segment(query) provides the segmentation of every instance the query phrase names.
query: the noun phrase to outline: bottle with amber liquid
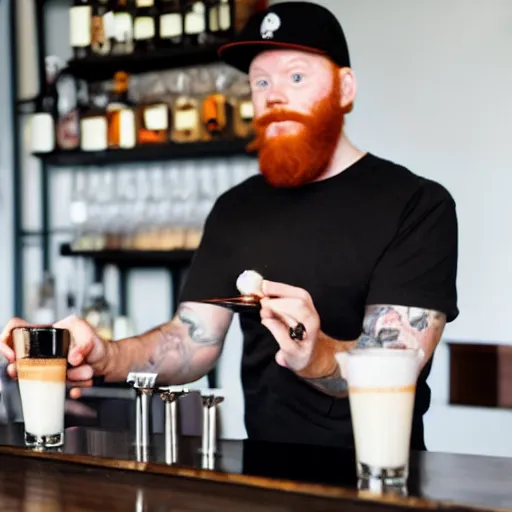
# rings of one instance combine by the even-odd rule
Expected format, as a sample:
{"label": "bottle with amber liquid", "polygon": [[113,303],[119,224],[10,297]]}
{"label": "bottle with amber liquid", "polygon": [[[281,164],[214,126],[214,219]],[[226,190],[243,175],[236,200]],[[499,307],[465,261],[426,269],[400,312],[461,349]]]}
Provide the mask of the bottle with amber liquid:
{"label": "bottle with amber liquid", "polygon": [[185,46],[196,46],[204,44],[207,38],[206,27],[206,9],[204,1],[200,0],[183,0],[184,33],[184,42]]}
{"label": "bottle with amber liquid", "polygon": [[138,53],[146,53],[154,51],[156,47],[156,22],[158,17],[155,2],[157,0],[136,0],[136,5],[134,27],[135,51]]}
{"label": "bottle with amber liquid", "polygon": [[170,109],[168,103],[164,100],[165,92],[165,88],[160,74],[155,74],[157,73],[139,77],[136,89],[137,93],[136,103],[137,145],[167,143],[169,139],[170,117]]}
{"label": "bottle with amber liquid", "polygon": [[107,55],[111,52],[113,41],[113,37],[115,32],[114,27],[114,14],[111,8],[111,0],[92,0],[91,44],[91,49],[93,54],[98,55]]}
{"label": "bottle with amber liquid", "polygon": [[134,50],[134,15],[133,0],[114,0],[114,43],[112,49],[112,54],[131,54]]}
{"label": "bottle with amber liquid", "polygon": [[112,149],[125,149],[132,148],[136,145],[135,120],[135,107],[131,101],[128,94],[129,76],[126,72],[120,72],[115,73],[113,87],[106,110],[108,147]]}
{"label": "bottle with amber liquid", "polygon": [[159,46],[163,48],[168,48],[179,47],[182,43],[183,39],[184,25],[183,15],[180,0],[160,0],[159,11],[159,21],[158,25],[159,33]]}

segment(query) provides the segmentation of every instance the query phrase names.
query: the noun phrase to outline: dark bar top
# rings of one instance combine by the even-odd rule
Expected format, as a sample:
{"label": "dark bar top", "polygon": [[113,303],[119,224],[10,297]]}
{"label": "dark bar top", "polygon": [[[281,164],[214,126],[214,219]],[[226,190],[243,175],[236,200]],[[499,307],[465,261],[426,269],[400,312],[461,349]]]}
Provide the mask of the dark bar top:
{"label": "dark bar top", "polygon": [[154,435],[148,451],[137,450],[131,433],[74,427],[67,429],[65,447],[43,453],[23,447],[23,425],[15,424],[0,427],[0,511],[132,511],[136,512],[191,511],[283,512],[294,511],[357,511],[410,509],[419,510],[445,509],[454,510],[496,510],[512,508],[512,459],[505,458],[421,452],[412,453],[408,487],[401,493],[382,494],[357,490],[353,452],[325,447],[245,441],[219,441],[220,456],[206,461],[199,452],[200,438],[181,437],[176,463],[167,460],[163,435]]}

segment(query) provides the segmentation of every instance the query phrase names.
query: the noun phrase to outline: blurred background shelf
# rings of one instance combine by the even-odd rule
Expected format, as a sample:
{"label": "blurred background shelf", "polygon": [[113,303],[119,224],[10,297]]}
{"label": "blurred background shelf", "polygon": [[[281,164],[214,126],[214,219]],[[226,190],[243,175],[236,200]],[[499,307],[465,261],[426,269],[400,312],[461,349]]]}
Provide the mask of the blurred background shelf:
{"label": "blurred background shelf", "polygon": [[77,251],[73,250],[70,244],[62,244],[60,248],[60,255],[68,257],[83,257],[88,258],[101,265],[111,264],[126,267],[153,267],[158,266],[162,267],[187,266],[192,260],[195,251],[191,250],[174,250],[170,251],[160,250],[147,251],[137,250],[113,250],[91,251]]}
{"label": "blurred background shelf", "polygon": [[159,49],[142,55],[138,54],[98,56],[93,56],[80,59],[73,59],[68,62],[67,71],[76,77],[91,82],[112,79],[115,71],[124,71],[130,74],[139,74],[154,71],[158,71],[200,65],[210,64],[219,61],[217,52],[222,44],[214,44],[197,47],[181,47],[170,49]]}
{"label": "blurred background shelf", "polygon": [[49,165],[62,167],[69,166],[105,165],[138,162],[159,161],[203,157],[246,155],[254,157],[254,153],[247,152],[246,147],[251,139],[233,139],[217,140],[206,142],[195,142],[143,145],[130,149],[114,149],[102,151],[56,151],[49,153],[32,153],[35,157],[39,158]]}

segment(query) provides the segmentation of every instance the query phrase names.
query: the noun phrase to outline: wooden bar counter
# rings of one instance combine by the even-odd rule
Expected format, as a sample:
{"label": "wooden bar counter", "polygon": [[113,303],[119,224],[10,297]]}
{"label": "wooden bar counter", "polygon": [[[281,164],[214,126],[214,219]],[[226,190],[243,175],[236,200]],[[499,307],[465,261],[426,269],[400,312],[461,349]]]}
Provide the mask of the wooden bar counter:
{"label": "wooden bar counter", "polygon": [[138,512],[190,511],[219,512],[357,511],[418,510],[446,509],[453,510],[487,510],[512,509],[512,459],[433,453],[412,453],[407,492],[384,494],[357,490],[353,452],[313,446],[286,445],[245,441],[219,441],[220,456],[213,462],[204,459],[199,452],[200,438],[184,437],[180,439],[177,462],[166,461],[166,451],[163,436],[153,435],[151,447],[143,453],[133,445],[133,434],[78,427],[67,428],[65,447],[44,453],[24,448],[22,424],[0,426],[0,511],[47,512],[131,511]]}

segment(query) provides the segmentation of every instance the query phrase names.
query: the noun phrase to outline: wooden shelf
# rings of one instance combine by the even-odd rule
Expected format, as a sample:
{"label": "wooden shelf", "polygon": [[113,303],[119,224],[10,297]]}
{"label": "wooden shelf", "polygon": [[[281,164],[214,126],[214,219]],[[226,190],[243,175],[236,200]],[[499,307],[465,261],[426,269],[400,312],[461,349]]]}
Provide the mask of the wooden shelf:
{"label": "wooden shelf", "polygon": [[180,47],[173,49],[159,49],[150,53],[122,55],[93,56],[82,59],[73,59],[68,62],[68,71],[75,76],[89,82],[99,81],[112,79],[116,71],[124,71],[131,74],[137,74],[156,71],[208,64],[220,61],[217,52],[222,43],[218,43],[194,47]]}
{"label": "wooden shelf", "polygon": [[253,153],[248,153],[246,147],[250,139],[229,139],[206,142],[173,143],[138,146],[132,149],[120,149],[88,152],[82,151],[56,151],[49,153],[33,153],[33,155],[43,160],[49,165],[58,166],[77,166],[118,164],[135,162],[162,161],[190,158],[205,157],[242,155],[253,156]]}
{"label": "wooden shelf", "polygon": [[112,264],[117,266],[130,268],[149,267],[164,267],[168,268],[180,266],[181,267],[189,265],[191,262],[195,251],[191,250],[155,251],[129,250],[130,251],[120,250],[86,251],[74,251],[69,244],[62,244],[60,250],[60,255],[70,257],[82,257],[89,258],[100,264]]}

